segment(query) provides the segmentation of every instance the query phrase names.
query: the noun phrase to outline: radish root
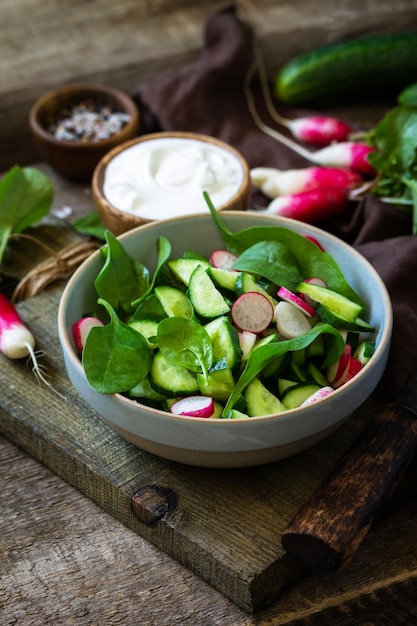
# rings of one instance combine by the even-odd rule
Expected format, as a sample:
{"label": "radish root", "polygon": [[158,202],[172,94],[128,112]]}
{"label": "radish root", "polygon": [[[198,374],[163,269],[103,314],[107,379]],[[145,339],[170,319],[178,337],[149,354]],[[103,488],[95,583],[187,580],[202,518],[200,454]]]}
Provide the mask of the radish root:
{"label": "radish root", "polygon": [[53,386],[48,378],[47,368],[39,362],[39,359],[45,355],[44,351],[40,350],[35,351],[32,346],[26,341],[25,345],[29,353],[28,362],[30,362],[32,366],[32,371],[34,375],[38,382],[44,384],[60,397],[66,401],[66,397],[57,390]]}

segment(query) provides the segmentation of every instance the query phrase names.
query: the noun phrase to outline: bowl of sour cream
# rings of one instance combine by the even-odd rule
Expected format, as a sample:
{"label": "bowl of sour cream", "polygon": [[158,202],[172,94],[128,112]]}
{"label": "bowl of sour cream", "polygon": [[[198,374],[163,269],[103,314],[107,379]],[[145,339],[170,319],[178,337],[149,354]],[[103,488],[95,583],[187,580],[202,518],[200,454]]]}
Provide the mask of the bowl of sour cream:
{"label": "bowl of sour cream", "polygon": [[217,210],[247,210],[250,192],[249,167],[245,159],[235,148],[216,138],[201,134],[181,132],[161,132],[141,136],[128,141],[112,150],[103,157],[95,169],[92,180],[92,193],[100,216],[106,229],[117,235],[149,222],[210,212],[202,192],[206,191]]}

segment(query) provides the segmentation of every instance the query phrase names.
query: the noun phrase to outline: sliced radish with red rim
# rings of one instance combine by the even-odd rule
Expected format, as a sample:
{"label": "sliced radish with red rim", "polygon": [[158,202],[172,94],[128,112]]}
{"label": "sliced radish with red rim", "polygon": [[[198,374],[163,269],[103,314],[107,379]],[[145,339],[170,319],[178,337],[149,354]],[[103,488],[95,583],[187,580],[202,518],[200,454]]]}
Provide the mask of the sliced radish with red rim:
{"label": "sliced radish with red rim", "polygon": [[211,255],[209,261],[212,266],[216,268],[228,270],[232,270],[233,265],[238,257],[232,253],[226,250],[215,250]]}
{"label": "sliced radish with red rim", "polygon": [[184,416],[208,418],[212,416],[214,412],[214,403],[213,398],[206,396],[190,396],[181,399],[173,403],[170,408],[170,412],[177,415]]}
{"label": "sliced radish with red rim", "polygon": [[234,303],[231,310],[231,314],[233,322],[239,330],[253,332],[251,333],[259,334],[266,330],[273,320],[274,314],[274,310],[269,298],[258,292],[246,292],[239,297]]}
{"label": "sliced radish with red rim", "polygon": [[307,316],[311,318],[315,316],[315,311],[306,301],[296,294],[286,288],[282,286],[277,290],[277,296],[283,300],[292,304],[303,313]]}

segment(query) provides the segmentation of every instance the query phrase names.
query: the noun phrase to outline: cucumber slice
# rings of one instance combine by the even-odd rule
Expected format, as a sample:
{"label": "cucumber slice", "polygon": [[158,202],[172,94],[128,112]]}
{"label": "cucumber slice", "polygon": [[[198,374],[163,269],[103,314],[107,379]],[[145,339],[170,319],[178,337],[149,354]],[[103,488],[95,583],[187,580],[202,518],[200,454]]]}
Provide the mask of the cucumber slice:
{"label": "cucumber slice", "polygon": [[133,328],[143,336],[147,340],[148,344],[151,348],[155,348],[157,346],[156,339],[154,343],[151,338],[157,336],[158,323],[160,323],[155,320],[141,319],[134,319],[130,321],[128,325]]}
{"label": "cucumber slice", "polygon": [[230,311],[230,307],[204,268],[199,264],[191,275],[189,283],[188,295],[196,313],[205,318],[212,318],[224,315]]}
{"label": "cucumber slice", "polygon": [[213,348],[213,352],[214,360],[217,361],[224,359],[228,367],[232,370],[239,365],[242,357],[242,351],[237,330],[230,323],[226,317],[221,317],[221,322],[218,326],[216,331],[211,337]]}
{"label": "cucumber slice", "polygon": [[204,381],[204,377],[200,374],[197,374],[197,380],[201,394],[211,397],[218,401],[223,402],[227,400],[233,391],[236,384],[232,373],[223,360],[210,369],[207,382]]}
{"label": "cucumber slice", "polygon": [[196,375],[184,367],[172,364],[158,351],[154,356],[150,370],[150,380],[153,388],[166,397],[181,396],[189,395],[199,391],[199,387]]}
{"label": "cucumber slice", "polygon": [[313,362],[309,362],[308,369],[308,373],[312,380],[321,386],[326,386],[329,384],[327,379],[325,376]]}
{"label": "cucumber slice", "polygon": [[325,306],[319,303],[316,308],[316,314],[321,320],[328,323],[333,326],[333,327],[351,332],[373,332],[375,329],[362,319],[358,317],[352,322],[350,322],[330,310]]}
{"label": "cucumber slice", "polygon": [[278,392],[281,398],[289,388],[297,385],[297,382],[295,382],[291,380],[283,378],[279,378],[278,381]]}
{"label": "cucumber slice", "polygon": [[245,413],[234,408],[229,411],[226,417],[226,419],[239,419],[246,418],[250,417]]}
{"label": "cucumber slice", "polygon": [[279,413],[285,410],[285,408],[278,398],[267,389],[258,378],[254,378],[248,385],[245,391],[245,397],[247,404],[247,412],[250,417]]}
{"label": "cucumber slice", "polygon": [[134,397],[143,398],[149,400],[160,401],[164,401],[165,397],[154,389],[151,384],[148,377],[146,377],[129,392],[130,397]]}
{"label": "cucumber slice", "polygon": [[331,313],[348,322],[355,322],[358,317],[365,307],[328,288],[311,283],[302,282],[297,287],[297,291],[311,298],[318,303],[324,305]]}
{"label": "cucumber slice", "polygon": [[289,387],[283,395],[281,401],[285,408],[289,410],[298,407],[309,397],[320,389],[321,389],[321,385],[314,383],[309,383],[307,384],[302,384]]}
{"label": "cucumber slice", "polygon": [[169,286],[157,286],[154,291],[165,312],[168,317],[183,317],[187,319],[192,319],[194,314],[193,307],[190,301],[187,297],[186,294],[179,289]]}
{"label": "cucumber slice", "polygon": [[192,273],[199,264],[205,269],[210,268],[210,262],[199,259],[191,258],[178,258],[168,261],[167,265],[176,277],[188,287],[190,278]]}
{"label": "cucumber slice", "polygon": [[239,275],[237,272],[219,268],[209,266],[209,274],[219,288],[222,288],[232,292],[235,291],[235,287],[236,281]]}

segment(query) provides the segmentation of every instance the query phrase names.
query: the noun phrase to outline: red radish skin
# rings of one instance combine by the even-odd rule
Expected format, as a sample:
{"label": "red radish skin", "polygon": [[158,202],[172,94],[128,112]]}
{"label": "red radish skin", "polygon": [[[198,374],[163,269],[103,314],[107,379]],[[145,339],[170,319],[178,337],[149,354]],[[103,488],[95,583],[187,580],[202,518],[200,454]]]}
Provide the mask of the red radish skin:
{"label": "red radish skin", "polygon": [[273,320],[274,314],[274,309],[267,297],[260,293],[256,292],[246,292],[240,296],[232,305],[231,314],[233,322],[240,331],[248,331],[258,335],[266,330]]}
{"label": "red radish skin", "polygon": [[291,303],[296,307],[304,314],[308,317],[311,318],[315,316],[315,310],[304,300],[297,295],[286,288],[282,286],[277,290],[277,296],[283,300]]}
{"label": "red radish skin", "polygon": [[304,237],[316,245],[322,252],[325,252],[325,249],[319,241],[314,237],[307,235]]}
{"label": "red radish skin", "polygon": [[76,348],[80,355],[83,350],[88,334],[92,327],[97,326],[103,326],[103,323],[97,318],[89,316],[82,318],[75,323],[72,330],[73,337]]}
{"label": "red radish skin", "polygon": [[209,261],[212,266],[216,268],[223,269],[231,271],[234,264],[238,257],[232,253],[226,250],[215,250],[211,255]]}
{"label": "red radish skin", "polygon": [[273,168],[260,167],[252,169],[250,173],[252,184],[257,187],[268,197],[273,199],[279,196],[291,195],[298,193],[302,193],[316,189],[331,187],[339,188],[342,190],[349,191],[363,184],[363,179],[361,175],[352,169],[345,168],[317,167],[312,166],[307,168],[293,169],[283,171]]}
{"label": "red radish skin", "polygon": [[320,222],[324,220],[336,217],[344,213],[349,205],[349,200],[347,194],[339,189],[335,188],[324,188],[302,193],[279,197],[272,201],[264,212],[266,214],[278,215],[298,220],[303,222],[312,224]]}
{"label": "red radish skin", "polygon": [[315,392],[304,401],[300,406],[302,407],[307,406],[313,403],[325,398],[333,392],[334,390],[333,388],[329,386],[325,386]]}
{"label": "red radish skin", "polygon": [[351,356],[351,348],[350,344],[345,344],[344,350],[342,354],[338,360],[327,368],[326,375],[328,382],[332,384],[343,376],[349,363]]}
{"label": "red radish skin", "polygon": [[362,365],[359,360],[350,355],[348,362],[348,364],[341,376],[335,380],[333,384],[333,388],[336,389],[340,387],[345,384],[352,379],[359,373],[362,368]]}
{"label": "red radish skin", "polygon": [[376,149],[365,144],[353,142],[340,142],[326,147],[313,153],[314,162],[326,167],[332,167],[351,168],[363,175],[371,177],[375,176],[376,172],[369,162],[367,156]]}
{"label": "red radish skin", "polygon": [[351,127],[346,123],[336,118],[324,116],[309,116],[303,117],[289,121],[288,126],[295,137],[303,141],[311,143],[320,146],[326,146],[334,142],[347,141],[351,133]]}
{"label": "red radish skin", "polygon": [[64,396],[54,389],[44,372],[45,368],[39,363],[38,358],[41,353],[35,351],[35,340],[33,335],[24,323],[13,303],[4,295],[0,293],[0,352],[9,359],[14,359],[29,358],[32,364],[32,371],[38,381],[43,383],[65,400]]}
{"label": "red radish skin", "polygon": [[181,399],[172,404],[169,411],[173,414],[185,416],[195,417],[210,418],[214,412],[214,403],[213,398],[205,396],[189,396]]}
{"label": "red radish skin", "polygon": [[35,346],[35,340],[33,335],[25,325],[13,304],[6,296],[0,294],[0,352],[10,359],[18,359],[30,356],[30,350],[33,350]]}

